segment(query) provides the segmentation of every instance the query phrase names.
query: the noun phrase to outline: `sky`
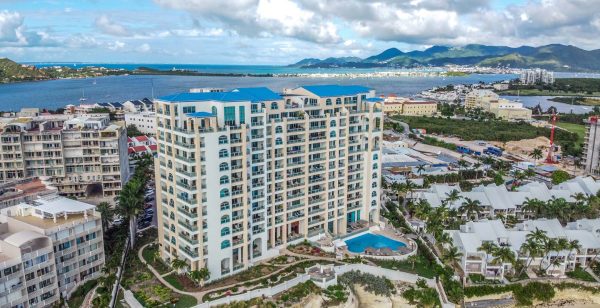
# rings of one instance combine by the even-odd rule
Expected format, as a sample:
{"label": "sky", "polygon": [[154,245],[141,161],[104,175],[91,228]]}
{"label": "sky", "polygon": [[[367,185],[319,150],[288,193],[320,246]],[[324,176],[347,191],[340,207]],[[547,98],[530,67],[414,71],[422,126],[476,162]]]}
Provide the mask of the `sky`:
{"label": "sky", "polygon": [[366,57],[392,47],[407,51],[424,49],[434,45],[459,46],[470,44],[505,45],[515,47],[523,45],[537,46],[554,43],[574,45],[588,50],[600,48],[600,0],[374,0],[130,0],[0,0],[0,56],[23,62],[170,63],[233,64],[290,64],[305,58],[320,58],[345,56]]}

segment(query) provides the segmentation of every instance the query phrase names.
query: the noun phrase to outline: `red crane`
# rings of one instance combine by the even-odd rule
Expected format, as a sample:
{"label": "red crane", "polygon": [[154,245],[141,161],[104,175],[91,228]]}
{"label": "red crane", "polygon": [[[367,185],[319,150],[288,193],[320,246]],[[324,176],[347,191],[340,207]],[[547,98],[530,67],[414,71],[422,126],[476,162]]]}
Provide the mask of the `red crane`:
{"label": "red crane", "polygon": [[553,158],[554,142],[555,125],[557,118],[557,117],[555,113],[553,113],[551,117],[551,121],[552,125],[550,139],[550,145],[547,158],[546,159],[546,163],[552,164],[557,162]]}

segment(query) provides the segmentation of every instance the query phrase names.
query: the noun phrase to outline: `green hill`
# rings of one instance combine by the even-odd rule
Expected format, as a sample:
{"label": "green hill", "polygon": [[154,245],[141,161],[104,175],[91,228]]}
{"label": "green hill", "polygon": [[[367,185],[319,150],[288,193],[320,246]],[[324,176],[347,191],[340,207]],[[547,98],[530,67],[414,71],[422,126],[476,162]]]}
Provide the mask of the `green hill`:
{"label": "green hill", "polygon": [[45,72],[39,70],[32,66],[23,65],[6,58],[0,58],[0,82],[5,83],[19,81],[42,80],[49,78]]}

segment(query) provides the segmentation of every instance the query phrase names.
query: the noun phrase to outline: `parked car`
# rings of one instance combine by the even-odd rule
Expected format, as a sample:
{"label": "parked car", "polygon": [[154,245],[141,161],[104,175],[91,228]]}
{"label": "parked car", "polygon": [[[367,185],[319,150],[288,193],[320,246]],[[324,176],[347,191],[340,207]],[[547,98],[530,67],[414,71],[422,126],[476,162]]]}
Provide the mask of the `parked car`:
{"label": "parked car", "polygon": [[113,221],[113,223],[112,221],[113,225],[121,225],[123,222],[124,221],[122,217],[118,216],[116,216]]}
{"label": "parked car", "polygon": [[154,210],[151,208],[149,208],[145,210],[145,213],[151,215],[155,214],[154,213]]}
{"label": "parked car", "polygon": [[141,229],[149,227],[151,223],[150,221],[143,221],[139,223],[138,224],[138,229]]}

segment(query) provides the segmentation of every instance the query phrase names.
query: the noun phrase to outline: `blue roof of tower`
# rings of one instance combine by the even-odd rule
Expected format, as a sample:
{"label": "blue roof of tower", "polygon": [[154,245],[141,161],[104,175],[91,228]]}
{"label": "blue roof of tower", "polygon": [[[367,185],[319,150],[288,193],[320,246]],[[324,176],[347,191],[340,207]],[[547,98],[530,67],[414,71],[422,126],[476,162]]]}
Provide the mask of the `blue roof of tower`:
{"label": "blue roof of tower", "polygon": [[355,85],[314,85],[310,86],[303,86],[301,87],[314,94],[321,97],[345,96],[358,95],[356,94],[368,93],[371,89],[367,87]]}
{"label": "blue roof of tower", "polygon": [[249,101],[254,102],[277,100],[281,100],[283,98],[278,94],[265,87],[257,87],[253,88],[239,88],[226,92],[213,92],[191,93],[187,92],[174,94],[161,97],[158,99],[169,102],[183,102],[206,101],[235,102]]}

